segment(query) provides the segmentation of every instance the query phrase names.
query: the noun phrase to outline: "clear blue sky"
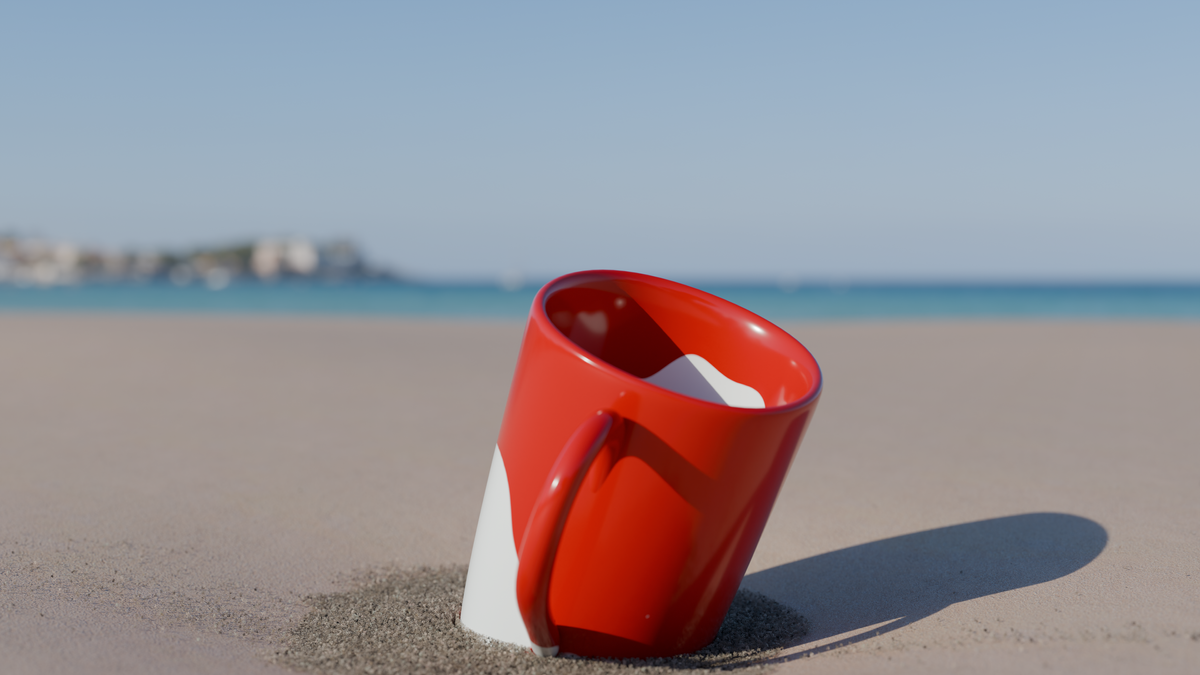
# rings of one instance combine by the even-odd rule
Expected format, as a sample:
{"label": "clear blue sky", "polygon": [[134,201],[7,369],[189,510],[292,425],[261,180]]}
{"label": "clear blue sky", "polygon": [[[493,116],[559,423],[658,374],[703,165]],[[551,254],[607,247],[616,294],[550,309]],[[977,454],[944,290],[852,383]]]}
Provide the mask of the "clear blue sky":
{"label": "clear blue sky", "polygon": [[110,246],[182,246],[279,233],[354,237],[380,261],[428,278],[489,277],[514,269],[536,278],[589,267],[618,267],[683,278],[974,280],[1200,280],[1200,3],[1015,2],[623,3],[47,2],[0,4],[0,229]]}

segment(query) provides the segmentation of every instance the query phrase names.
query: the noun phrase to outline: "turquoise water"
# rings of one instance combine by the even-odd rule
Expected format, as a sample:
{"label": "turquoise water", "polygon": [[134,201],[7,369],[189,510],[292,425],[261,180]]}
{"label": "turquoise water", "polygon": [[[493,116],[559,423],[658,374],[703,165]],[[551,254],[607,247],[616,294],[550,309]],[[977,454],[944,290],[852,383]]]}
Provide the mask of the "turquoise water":
{"label": "turquoise water", "polygon": [[[788,291],[772,286],[697,284],[697,286],[745,307],[773,321],[841,319],[908,318],[1103,318],[1200,319],[1200,285],[1051,286],[885,285],[809,286]],[[489,286],[422,285],[390,283],[326,285],[245,283],[214,292],[200,286],[178,288],[168,284],[128,285],[99,285],[42,289],[0,288],[0,312],[82,312],[221,313],[492,318],[524,318],[537,289],[533,287],[512,291]]]}

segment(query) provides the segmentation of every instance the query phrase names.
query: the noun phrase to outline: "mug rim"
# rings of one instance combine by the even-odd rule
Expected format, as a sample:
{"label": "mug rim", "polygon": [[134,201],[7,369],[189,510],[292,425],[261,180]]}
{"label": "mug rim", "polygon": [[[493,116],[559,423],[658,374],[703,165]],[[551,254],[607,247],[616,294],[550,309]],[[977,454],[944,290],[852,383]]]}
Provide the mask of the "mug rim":
{"label": "mug rim", "polygon": [[[718,410],[733,411],[754,415],[777,414],[801,409],[815,402],[823,390],[823,375],[819,363],[799,340],[772,322],[730,301],[702,290],[667,279],[630,271],[601,269],[576,271],[555,278],[540,288],[531,307],[531,319],[542,333],[557,346],[566,350],[575,356],[611,375],[624,380],[635,386],[646,386],[661,394]],[[592,277],[631,281],[652,286],[666,286],[667,290],[698,298],[755,320],[755,324],[792,342],[807,354],[816,372],[816,382],[805,395],[787,404],[760,408],[745,408],[712,402],[682,394],[647,381],[615,366],[587,351],[564,335],[550,320],[545,304],[550,294],[568,286],[580,277]]]}

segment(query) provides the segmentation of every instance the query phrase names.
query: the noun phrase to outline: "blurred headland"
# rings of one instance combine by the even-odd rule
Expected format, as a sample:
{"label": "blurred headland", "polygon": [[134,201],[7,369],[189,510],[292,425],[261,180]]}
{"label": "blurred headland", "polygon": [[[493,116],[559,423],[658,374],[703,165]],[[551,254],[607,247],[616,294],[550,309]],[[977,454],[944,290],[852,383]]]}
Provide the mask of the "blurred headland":
{"label": "blurred headland", "polygon": [[267,283],[291,280],[338,282],[369,280],[400,280],[395,273],[369,264],[359,247],[348,239],[313,241],[306,237],[262,237],[219,246],[199,247],[183,251],[145,249],[133,251],[106,250],[69,242],[11,236],[0,236],[0,284],[44,288],[97,284],[166,282],[182,287],[196,283],[213,290],[222,290],[234,282],[257,281]]}

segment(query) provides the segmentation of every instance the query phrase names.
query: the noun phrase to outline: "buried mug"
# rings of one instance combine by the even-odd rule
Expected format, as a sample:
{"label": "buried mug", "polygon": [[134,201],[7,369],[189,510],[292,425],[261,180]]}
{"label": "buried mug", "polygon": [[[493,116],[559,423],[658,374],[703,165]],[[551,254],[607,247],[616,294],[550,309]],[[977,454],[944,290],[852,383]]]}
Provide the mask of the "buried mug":
{"label": "buried mug", "polygon": [[750,561],[781,484],[817,403],[821,387],[820,368],[806,349],[782,329],[725,300],[673,282],[628,272],[594,271],[567,275],[545,285],[535,298],[521,348],[484,497],[464,592],[461,621],[467,629],[491,638],[531,647],[537,653],[613,657],[669,656],[699,650],[714,639]]}

